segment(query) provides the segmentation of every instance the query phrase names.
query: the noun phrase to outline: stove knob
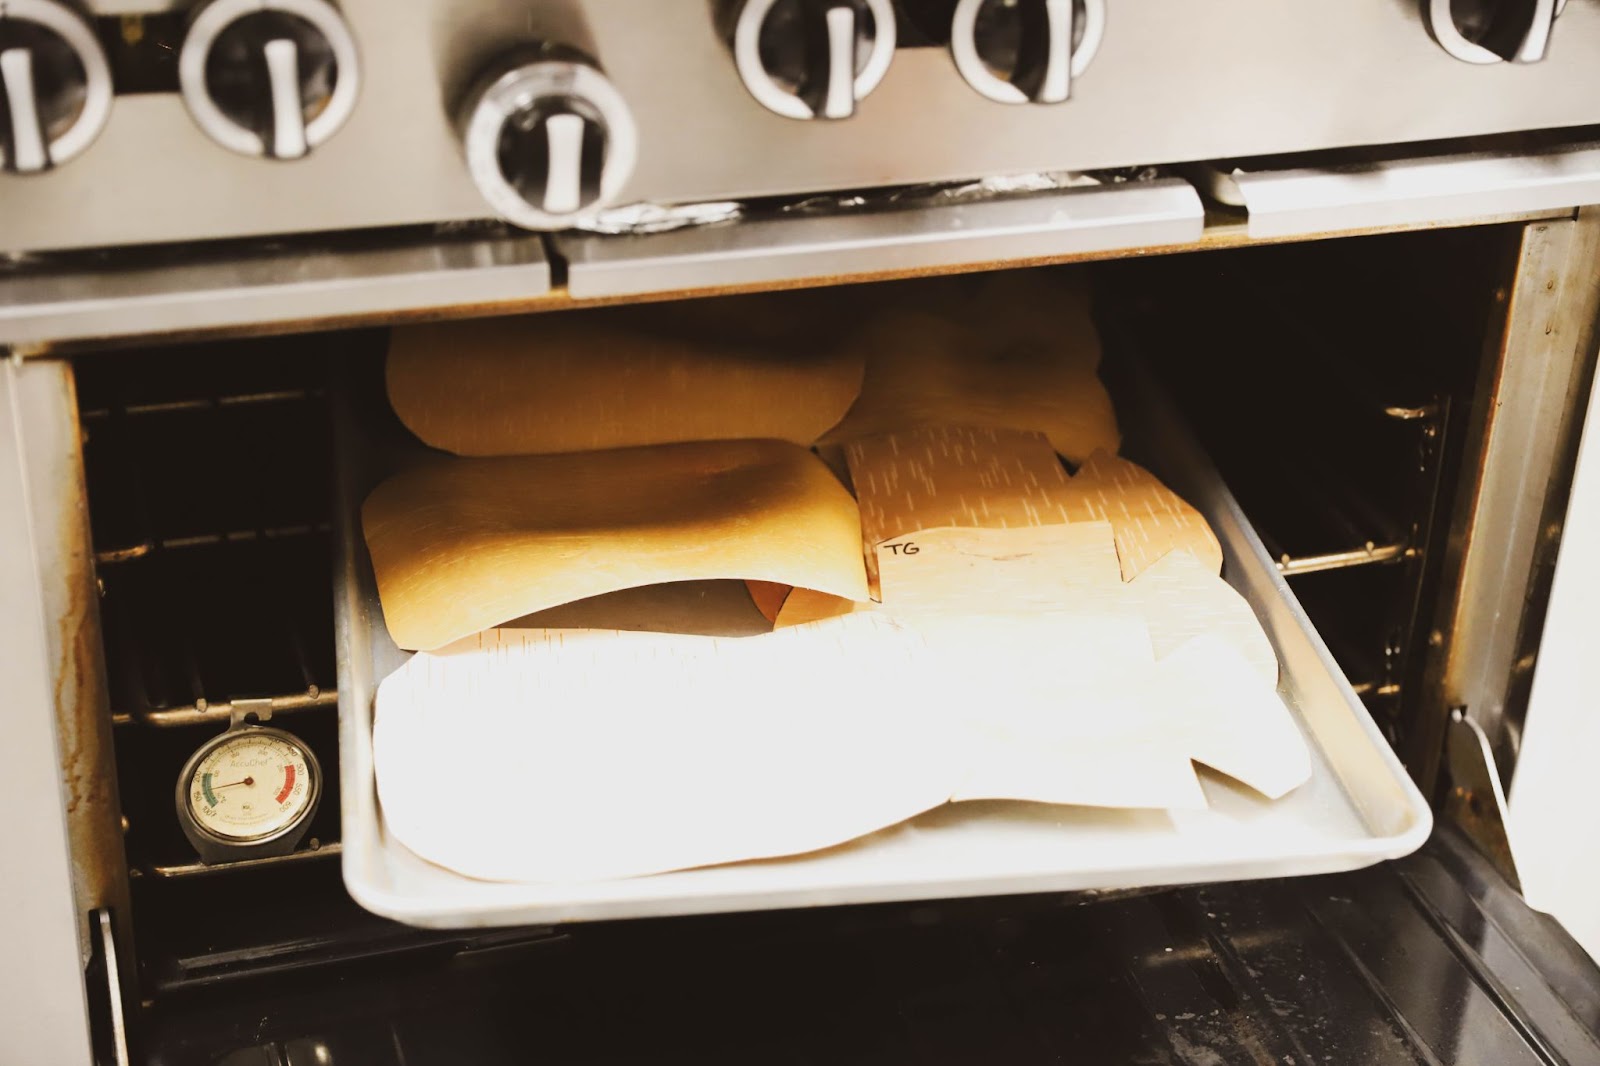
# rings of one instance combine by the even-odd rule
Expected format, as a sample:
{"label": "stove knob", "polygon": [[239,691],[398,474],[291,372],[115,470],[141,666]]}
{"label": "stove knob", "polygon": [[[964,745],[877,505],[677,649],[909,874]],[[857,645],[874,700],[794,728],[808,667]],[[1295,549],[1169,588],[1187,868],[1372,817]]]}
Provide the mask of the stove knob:
{"label": "stove knob", "polygon": [[958,0],[951,25],[951,51],[958,70],[971,87],[989,99],[1003,103],[1057,103],[1069,99],[1071,81],[1085,72],[1100,47],[1105,27],[1105,0]]}
{"label": "stove knob", "polygon": [[732,32],[735,66],[745,86],[762,105],[777,114],[796,119],[841,119],[853,116],[857,103],[879,85],[891,62],[895,46],[895,15],[890,0],[744,0],[734,20]]}
{"label": "stove knob", "polygon": [[0,170],[23,174],[40,172],[65,162],[82,152],[98,136],[109,116],[113,93],[108,62],[89,22],[76,11],[55,0],[0,0]]}
{"label": "stove knob", "polygon": [[1542,60],[1547,51],[1555,20],[1566,6],[1566,0],[1423,0],[1425,20],[1434,39],[1454,58],[1477,64],[1508,62],[1528,63]]}
{"label": "stove knob", "polygon": [[611,203],[631,175],[637,154],[637,136],[630,110],[611,82],[586,59],[538,54],[514,56],[491,68],[467,96],[459,121],[467,167],[477,187],[496,213],[508,222],[530,229],[562,229]]}
{"label": "stove knob", "polygon": [[222,146],[242,154],[296,160],[329,139],[351,115],[359,90],[359,63],[354,39],[341,15],[325,0],[212,0],[199,9],[189,26],[178,60],[180,92],[192,116],[205,133]]}

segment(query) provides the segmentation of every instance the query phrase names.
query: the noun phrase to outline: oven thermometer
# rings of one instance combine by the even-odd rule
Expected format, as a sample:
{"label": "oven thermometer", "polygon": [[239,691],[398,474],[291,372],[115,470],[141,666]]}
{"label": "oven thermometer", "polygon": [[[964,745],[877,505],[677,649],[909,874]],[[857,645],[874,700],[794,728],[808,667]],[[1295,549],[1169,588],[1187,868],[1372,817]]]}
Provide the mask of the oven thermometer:
{"label": "oven thermometer", "polygon": [[206,864],[282,855],[291,852],[305,833],[321,799],[321,771],[315,756],[300,739],[282,730],[251,724],[238,724],[201,746],[188,760],[179,776],[176,792],[177,815],[184,833]]}

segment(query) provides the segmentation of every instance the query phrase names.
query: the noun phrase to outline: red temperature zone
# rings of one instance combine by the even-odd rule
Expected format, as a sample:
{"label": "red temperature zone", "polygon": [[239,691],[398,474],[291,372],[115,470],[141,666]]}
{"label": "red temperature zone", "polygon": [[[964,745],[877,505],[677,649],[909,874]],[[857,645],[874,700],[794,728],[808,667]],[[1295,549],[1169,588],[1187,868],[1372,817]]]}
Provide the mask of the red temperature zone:
{"label": "red temperature zone", "polygon": [[285,774],[283,787],[276,797],[276,802],[280,805],[284,803],[291,794],[295,781],[295,768],[292,764],[283,766]]}

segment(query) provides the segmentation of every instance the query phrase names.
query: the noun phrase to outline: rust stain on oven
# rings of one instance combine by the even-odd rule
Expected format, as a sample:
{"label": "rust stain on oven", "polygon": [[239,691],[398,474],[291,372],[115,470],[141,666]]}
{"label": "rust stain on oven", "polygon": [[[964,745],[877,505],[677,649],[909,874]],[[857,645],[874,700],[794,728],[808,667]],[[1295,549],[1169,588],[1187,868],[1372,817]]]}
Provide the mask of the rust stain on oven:
{"label": "rust stain on oven", "polygon": [[112,911],[124,966],[133,957],[128,932],[129,896],[111,732],[111,724],[87,504],[81,433],[78,428],[76,394],[70,370],[64,369],[57,401],[62,407],[60,423],[68,428],[56,452],[58,466],[49,473],[56,482],[46,487],[59,504],[50,527],[54,535],[50,558],[41,560],[54,633],[53,694],[70,852],[79,915],[104,906]]}
{"label": "rust stain on oven", "polygon": [[[82,580],[69,580],[64,614],[56,621],[62,656],[56,665],[54,693],[60,727],[62,770],[67,790],[67,810],[69,817],[86,808],[106,805],[112,797],[106,774],[97,771],[105,744],[91,720],[100,717],[95,710],[100,655],[98,627],[94,604]],[[74,573],[86,563],[78,552],[67,555]],[[85,737],[86,724],[90,735]]]}

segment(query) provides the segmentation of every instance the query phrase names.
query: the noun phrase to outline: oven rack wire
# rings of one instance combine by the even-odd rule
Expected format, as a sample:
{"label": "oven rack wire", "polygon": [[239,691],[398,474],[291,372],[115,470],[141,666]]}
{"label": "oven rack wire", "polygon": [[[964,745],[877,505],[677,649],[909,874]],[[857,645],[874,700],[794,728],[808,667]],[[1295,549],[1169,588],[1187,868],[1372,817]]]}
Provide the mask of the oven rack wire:
{"label": "oven rack wire", "polygon": [[153,863],[130,869],[131,876],[165,879],[213,876],[230,872],[300,864],[304,862],[336,857],[343,851],[340,841],[323,842],[314,838],[304,846],[288,854],[209,864],[197,862],[167,863]]}
{"label": "oven rack wire", "polygon": [[[328,537],[326,480],[318,476],[317,445],[326,440],[325,397],[318,386],[266,381],[228,389],[229,382],[206,382],[202,371],[178,395],[142,394],[131,382],[90,375],[81,412],[98,570],[108,639],[114,725],[181,727],[226,722],[236,698],[267,699],[273,714],[330,708],[336,701],[335,680],[326,646],[326,586],[308,588],[307,576],[325,572]],[[291,378],[306,369],[290,366]]]}

